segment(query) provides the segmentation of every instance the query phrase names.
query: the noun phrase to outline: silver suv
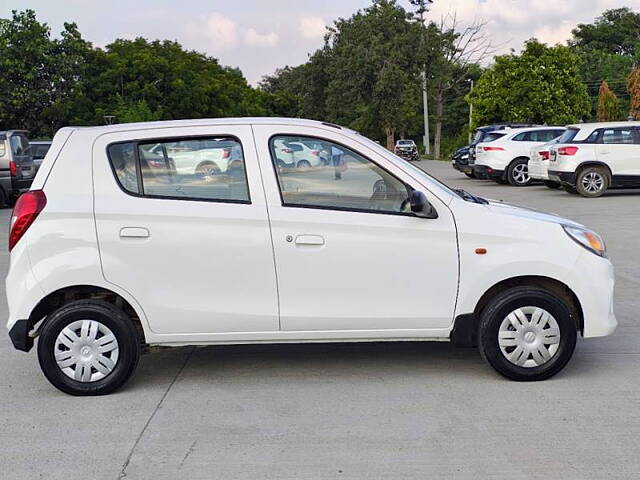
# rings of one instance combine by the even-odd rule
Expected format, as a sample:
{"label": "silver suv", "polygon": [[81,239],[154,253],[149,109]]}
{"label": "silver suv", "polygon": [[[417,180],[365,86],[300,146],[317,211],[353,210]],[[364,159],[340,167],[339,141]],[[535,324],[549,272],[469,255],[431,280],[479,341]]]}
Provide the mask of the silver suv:
{"label": "silver suv", "polygon": [[33,180],[34,175],[33,160],[30,149],[30,144],[27,136],[28,132],[24,130],[10,130],[6,131],[0,131],[0,206],[5,206],[22,192],[28,190]]}

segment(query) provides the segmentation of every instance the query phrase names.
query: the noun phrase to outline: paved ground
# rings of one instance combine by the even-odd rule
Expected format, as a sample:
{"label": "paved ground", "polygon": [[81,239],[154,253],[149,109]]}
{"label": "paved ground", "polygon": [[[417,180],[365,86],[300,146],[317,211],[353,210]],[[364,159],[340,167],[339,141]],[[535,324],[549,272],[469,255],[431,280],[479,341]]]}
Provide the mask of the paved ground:
{"label": "paved ground", "polygon": [[[145,356],[133,380],[119,393],[100,398],[76,398],[64,395],[49,385],[40,372],[35,353],[14,352],[6,335],[0,335],[0,478],[7,479],[250,479],[398,478],[619,479],[637,478],[640,467],[640,330],[638,319],[640,308],[640,192],[615,193],[599,199],[586,199],[538,186],[519,189],[465,178],[444,163],[422,162],[424,168],[445,182],[480,195],[556,212],[591,226],[604,235],[617,270],[617,312],[621,327],[609,338],[580,341],[573,360],[562,373],[545,383],[516,384],[496,376],[473,349],[454,349],[446,344],[393,344],[225,347],[172,350]],[[9,211],[0,211],[0,239],[5,240]],[[3,277],[7,267],[6,245],[0,245],[0,269]],[[0,317],[7,318],[3,291]]]}

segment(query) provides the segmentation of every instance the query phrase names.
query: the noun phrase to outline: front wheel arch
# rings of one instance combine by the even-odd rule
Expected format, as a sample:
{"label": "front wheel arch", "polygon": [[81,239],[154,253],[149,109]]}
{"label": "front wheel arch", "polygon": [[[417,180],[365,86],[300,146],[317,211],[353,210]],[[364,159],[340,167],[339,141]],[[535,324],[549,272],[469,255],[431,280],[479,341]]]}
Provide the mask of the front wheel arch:
{"label": "front wheel arch", "polygon": [[575,321],[577,330],[582,334],[584,330],[584,324],[582,307],[577,297],[570,287],[556,279],[543,276],[519,276],[502,280],[487,289],[477,302],[474,311],[456,316],[450,338],[453,343],[460,346],[467,346],[472,347],[477,345],[477,336],[480,319],[484,310],[491,301],[499,294],[512,288],[527,286],[541,288],[561,299],[567,306],[571,312],[572,317]]}

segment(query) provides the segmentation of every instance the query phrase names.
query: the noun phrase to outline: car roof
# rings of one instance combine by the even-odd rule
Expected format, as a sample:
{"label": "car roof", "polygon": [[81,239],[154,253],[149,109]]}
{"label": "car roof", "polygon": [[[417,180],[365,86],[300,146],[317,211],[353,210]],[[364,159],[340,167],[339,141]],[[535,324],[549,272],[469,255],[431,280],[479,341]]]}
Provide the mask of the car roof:
{"label": "car roof", "polygon": [[608,128],[625,127],[640,127],[640,121],[621,121],[617,122],[599,122],[583,123],[568,125],[568,128],[575,128],[579,129],[588,128],[594,129],[599,128],[603,128],[610,127]]}
{"label": "car roof", "polygon": [[[568,128],[565,126],[539,126],[535,127],[532,127],[512,129],[507,132],[510,133],[514,133],[512,134],[531,132],[529,131],[549,130],[553,130],[564,129]],[[500,130],[496,131],[500,133]]]}
{"label": "car roof", "polygon": [[74,130],[93,133],[97,136],[106,133],[133,131],[149,129],[171,128],[195,126],[215,126],[252,125],[281,125],[285,126],[330,127],[349,134],[359,134],[352,130],[332,123],[305,119],[274,117],[232,117],[228,118],[216,118],[194,119],[159,121],[131,123],[125,123],[87,127],[79,126],[65,127]]}

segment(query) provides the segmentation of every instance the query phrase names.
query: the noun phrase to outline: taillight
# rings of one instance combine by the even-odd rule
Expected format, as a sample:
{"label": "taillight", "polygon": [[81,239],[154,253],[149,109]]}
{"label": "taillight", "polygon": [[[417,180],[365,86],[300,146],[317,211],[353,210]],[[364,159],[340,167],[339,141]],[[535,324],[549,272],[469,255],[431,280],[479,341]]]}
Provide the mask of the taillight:
{"label": "taillight", "polygon": [[550,152],[548,151],[540,151],[539,154],[543,161],[544,160],[549,160],[550,156]]}
{"label": "taillight", "polygon": [[502,147],[488,146],[484,146],[483,149],[485,151],[504,151],[504,148]]}
{"label": "taillight", "polygon": [[559,155],[568,156],[572,156],[576,154],[576,152],[580,149],[576,146],[567,146],[563,147],[558,147],[557,151]]}
{"label": "taillight", "polygon": [[311,154],[315,156],[319,156],[320,152],[317,150],[313,150],[312,149]]}
{"label": "taillight", "polygon": [[285,153],[290,154],[288,153],[293,153],[293,150],[288,148],[284,148],[283,151]]}
{"label": "taillight", "polygon": [[13,177],[17,176],[17,167],[14,161],[10,161],[9,164],[10,176]]}
{"label": "taillight", "polygon": [[12,213],[8,246],[10,252],[16,244],[28,229],[46,205],[46,198],[45,193],[41,190],[34,190],[23,193],[17,200]]}

